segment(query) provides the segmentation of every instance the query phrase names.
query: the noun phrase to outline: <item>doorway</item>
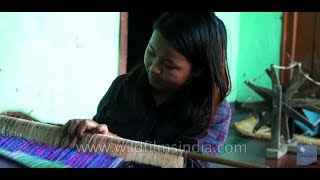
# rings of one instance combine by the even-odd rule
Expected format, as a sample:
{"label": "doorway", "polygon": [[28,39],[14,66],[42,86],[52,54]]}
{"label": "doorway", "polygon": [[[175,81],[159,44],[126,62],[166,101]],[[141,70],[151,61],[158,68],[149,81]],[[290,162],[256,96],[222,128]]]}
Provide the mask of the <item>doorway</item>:
{"label": "doorway", "polygon": [[162,12],[151,12],[121,12],[121,38],[120,53],[121,51],[120,58],[120,69],[120,73],[130,72],[135,66],[143,62],[144,53],[147,45],[152,34],[153,29],[152,28],[154,21],[159,17]]}

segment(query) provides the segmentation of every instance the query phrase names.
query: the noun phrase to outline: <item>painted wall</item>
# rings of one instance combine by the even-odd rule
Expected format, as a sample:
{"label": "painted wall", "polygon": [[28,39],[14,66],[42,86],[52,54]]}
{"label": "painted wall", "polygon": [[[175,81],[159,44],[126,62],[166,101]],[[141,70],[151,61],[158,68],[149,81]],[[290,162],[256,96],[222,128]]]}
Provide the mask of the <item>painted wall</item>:
{"label": "painted wall", "polygon": [[[71,118],[91,118],[96,112],[97,105],[111,83],[118,74],[120,13],[115,12],[99,13],[21,13],[0,13],[0,111],[13,111],[32,112],[31,115],[45,122],[58,123],[64,123]],[[271,63],[278,64],[280,59],[281,19],[282,12],[216,12],[217,16],[225,23],[228,34],[228,59],[232,84],[232,91],[227,98],[228,102],[238,101],[243,102],[251,96],[253,101],[261,99],[255,93],[244,84],[244,80],[251,80],[262,74],[265,68],[269,67]],[[265,74],[261,79],[257,80],[256,84],[268,87],[271,83]]]}
{"label": "painted wall", "polygon": [[[244,84],[244,80],[249,80],[255,84],[261,86],[271,88],[271,81],[265,73],[265,69],[270,67],[271,64],[280,64],[281,35],[282,31],[282,22],[281,20],[282,12],[240,12],[240,23],[238,59],[236,71],[236,101],[243,102],[250,99],[250,102],[261,100],[260,96],[256,95],[253,91]],[[255,81],[252,80],[262,75],[262,78]]]}
{"label": "painted wall", "polygon": [[256,81],[251,81],[263,73],[265,69],[269,67],[272,64],[280,64],[281,33],[282,29],[281,12],[214,12],[224,23],[226,27],[228,35],[228,46],[227,48],[228,62],[232,85],[231,91],[227,99],[230,102],[238,101],[243,102],[250,98],[250,101],[256,101],[262,99],[243,83],[245,80],[249,80],[260,86],[270,87],[270,82],[266,74]]}
{"label": "painted wall", "polygon": [[239,38],[240,18],[240,12],[216,12],[216,14],[224,23],[226,27],[227,31],[228,40],[227,41],[227,53],[228,63],[230,74],[232,86],[231,91],[227,98],[227,102],[232,102],[236,100],[237,91],[236,86],[237,77],[236,76],[238,61],[238,52]]}
{"label": "painted wall", "polygon": [[12,13],[2,13],[0,15],[0,108],[0,112],[5,111],[21,111],[27,113],[32,112],[31,115],[44,122],[59,123],[64,123],[70,119],[75,118],[92,118],[96,111],[97,106],[100,100],[107,90],[111,83],[118,74],[120,13],[114,12],[95,13],[75,12],[70,13],[66,12],[60,13],[32,13],[26,12]]}

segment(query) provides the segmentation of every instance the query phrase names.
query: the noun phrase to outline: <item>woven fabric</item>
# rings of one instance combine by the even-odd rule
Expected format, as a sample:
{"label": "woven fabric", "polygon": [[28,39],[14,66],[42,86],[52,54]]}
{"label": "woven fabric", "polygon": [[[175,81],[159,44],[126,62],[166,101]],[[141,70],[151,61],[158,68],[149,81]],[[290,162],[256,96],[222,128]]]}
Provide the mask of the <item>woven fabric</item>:
{"label": "woven fabric", "polygon": [[[23,138],[13,137],[0,136],[0,153],[12,158],[22,160],[22,163],[30,167],[59,167],[82,168],[116,168],[120,166],[123,160],[122,158],[114,157],[108,155],[104,153],[95,154],[91,153],[84,153],[80,152],[76,149],[57,147],[52,146],[36,142],[37,141],[28,140]],[[51,163],[47,162],[50,161]]]}

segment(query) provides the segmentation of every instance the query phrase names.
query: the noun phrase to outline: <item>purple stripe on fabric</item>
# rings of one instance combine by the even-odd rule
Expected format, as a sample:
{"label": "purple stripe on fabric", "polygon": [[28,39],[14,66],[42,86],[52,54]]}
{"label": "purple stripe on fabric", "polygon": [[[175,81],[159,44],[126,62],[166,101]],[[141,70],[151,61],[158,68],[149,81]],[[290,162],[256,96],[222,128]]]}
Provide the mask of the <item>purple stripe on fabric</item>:
{"label": "purple stripe on fabric", "polygon": [[0,136],[0,148],[13,152],[19,151],[44,159],[53,161],[57,161],[65,164],[73,168],[81,167],[82,168],[94,167],[97,168],[109,168],[109,166],[114,167],[121,164],[123,158],[114,157],[104,154],[95,154],[85,153],[79,152],[75,149],[56,147],[51,146],[39,143],[31,140],[27,140],[23,138],[14,137],[10,137]]}

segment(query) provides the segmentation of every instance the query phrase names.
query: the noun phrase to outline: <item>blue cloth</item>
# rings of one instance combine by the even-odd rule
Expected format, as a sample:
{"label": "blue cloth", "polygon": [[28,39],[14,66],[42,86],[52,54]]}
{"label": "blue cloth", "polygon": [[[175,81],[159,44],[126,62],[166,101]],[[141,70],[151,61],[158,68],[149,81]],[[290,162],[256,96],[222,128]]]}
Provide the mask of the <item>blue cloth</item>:
{"label": "blue cloth", "polygon": [[[317,125],[316,126],[315,130],[312,131],[311,129],[302,123],[296,120],[295,119],[295,124],[301,129],[303,134],[307,136],[311,136],[312,137],[317,136],[320,132],[320,128],[319,124]],[[320,114],[316,113],[315,112],[304,109],[303,110],[303,111],[309,121],[313,124],[318,120],[320,119]]]}

